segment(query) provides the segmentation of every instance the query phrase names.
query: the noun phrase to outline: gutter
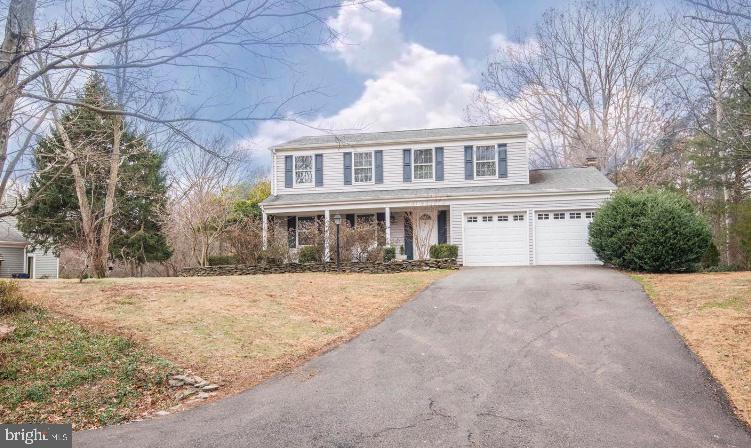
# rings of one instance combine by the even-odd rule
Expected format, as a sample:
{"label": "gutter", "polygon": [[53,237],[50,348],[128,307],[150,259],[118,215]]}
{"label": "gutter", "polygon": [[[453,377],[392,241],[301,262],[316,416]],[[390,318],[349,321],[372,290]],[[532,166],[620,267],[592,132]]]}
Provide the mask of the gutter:
{"label": "gutter", "polygon": [[548,195],[552,194],[563,195],[588,194],[612,194],[613,190],[611,187],[607,189],[589,190],[550,190],[535,192],[491,193],[468,194],[452,196],[446,196],[438,198],[434,196],[411,197],[405,198],[368,198],[356,200],[348,200],[338,201],[334,200],[287,203],[283,204],[263,203],[259,204],[263,212],[275,209],[302,207],[320,206],[324,208],[334,205],[338,206],[343,205],[359,205],[371,202],[388,202],[389,204],[410,203],[419,201],[444,202],[459,200],[483,198],[531,197]]}

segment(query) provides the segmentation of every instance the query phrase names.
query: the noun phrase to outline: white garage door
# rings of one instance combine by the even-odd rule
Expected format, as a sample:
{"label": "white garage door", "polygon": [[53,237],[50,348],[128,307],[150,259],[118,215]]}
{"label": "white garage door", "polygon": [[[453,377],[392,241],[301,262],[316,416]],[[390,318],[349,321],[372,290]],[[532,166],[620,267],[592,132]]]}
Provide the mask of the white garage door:
{"label": "white garage door", "polygon": [[476,214],[465,214],[464,219],[464,240],[463,263],[468,266],[488,266],[525,265],[529,264],[529,246],[527,212],[505,213],[490,213],[484,212]]}
{"label": "white garage door", "polygon": [[595,212],[591,210],[572,210],[570,211],[536,211],[535,216],[535,263],[539,265],[562,264],[592,264],[599,263],[588,243],[588,226]]}

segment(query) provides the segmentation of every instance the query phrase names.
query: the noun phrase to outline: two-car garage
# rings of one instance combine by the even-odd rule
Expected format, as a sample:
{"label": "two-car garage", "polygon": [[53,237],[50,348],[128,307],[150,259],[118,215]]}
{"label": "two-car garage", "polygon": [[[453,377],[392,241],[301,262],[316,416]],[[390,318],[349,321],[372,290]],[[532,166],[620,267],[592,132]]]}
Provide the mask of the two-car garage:
{"label": "two-car garage", "polygon": [[599,262],[588,243],[588,226],[594,216],[594,210],[537,210],[529,211],[488,213],[465,213],[463,219],[463,264],[469,266],[495,266],[526,265],[533,263],[539,265],[562,264],[594,264]]}

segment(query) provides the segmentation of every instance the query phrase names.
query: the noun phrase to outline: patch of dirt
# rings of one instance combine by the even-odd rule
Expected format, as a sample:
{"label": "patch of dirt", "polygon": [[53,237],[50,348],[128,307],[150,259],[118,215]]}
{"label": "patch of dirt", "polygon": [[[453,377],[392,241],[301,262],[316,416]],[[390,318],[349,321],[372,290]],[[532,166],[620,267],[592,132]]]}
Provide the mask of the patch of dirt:
{"label": "patch of dirt", "polygon": [[725,388],[740,417],[751,425],[751,272],[644,275],[639,277],[659,311],[673,324],[691,348],[701,359],[713,375]]}

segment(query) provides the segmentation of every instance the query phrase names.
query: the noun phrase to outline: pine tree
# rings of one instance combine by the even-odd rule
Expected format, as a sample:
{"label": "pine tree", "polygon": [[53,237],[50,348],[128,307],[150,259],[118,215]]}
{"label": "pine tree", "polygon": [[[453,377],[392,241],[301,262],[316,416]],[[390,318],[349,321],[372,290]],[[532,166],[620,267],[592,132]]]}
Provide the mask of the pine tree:
{"label": "pine tree", "polygon": [[[99,114],[95,108],[111,110],[115,108],[103,78],[94,75],[84,87],[80,100],[91,107],[75,107],[64,113],[48,136],[39,141],[33,152],[34,171],[27,194],[21,199],[24,208],[18,219],[19,228],[34,246],[58,251],[66,246],[86,251],[90,272],[97,277],[106,276],[107,256],[138,265],[151,261],[163,261],[171,255],[160,222],[166,208],[166,182],[162,172],[164,157],[150,148],[147,140],[130,129],[120,116]],[[107,213],[107,194],[109,186],[115,186],[111,213]]]}

